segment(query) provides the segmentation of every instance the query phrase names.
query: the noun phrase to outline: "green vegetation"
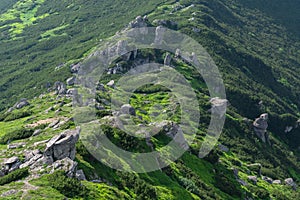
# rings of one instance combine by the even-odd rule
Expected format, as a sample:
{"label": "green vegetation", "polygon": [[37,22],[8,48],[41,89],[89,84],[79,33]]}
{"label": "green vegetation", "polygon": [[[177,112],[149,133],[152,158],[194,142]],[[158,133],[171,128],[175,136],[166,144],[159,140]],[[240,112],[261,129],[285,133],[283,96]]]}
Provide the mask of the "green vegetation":
{"label": "green vegetation", "polygon": [[26,177],[29,175],[28,168],[21,168],[23,169],[18,169],[10,173],[9,174],[2,177],[0,177],[0,185],[2,185],[10,183],[14,181],[16,181]]}
{"label": "green vegetation", "polygon": [[[191,66],[179,59],[172,59],[173,68],[181,73],[194,89],[199,102],[201,118],[196,137],[190,149],[179,159],[164,169],[149,173],[139,174],[120,172],[110,168],[96,160],[87,150],[80,140],[76,145],[78,168],[84,171],[87,181],[81,181],[67,177],[61,170],[29,181],[39,190],[29,190],[23,199],[168,199],[280,199],[299,199],[299,190],[295,191],[289,186],[284,184],[270,184],[263,180],[261,175],[281,180],[291,177],[299,186],[300,178],[299,150],[300,138],[299,129],[295,128],[300,115],[299,40],[282,26],[297,32],[294,23],[280,21],[288,19],[296,20],[299,15],[294,13],[297,7],[292,1],[290,5],[277,1],[266,6],[258,1],[238,0],[223,1],[219,0],[140,1],[132,0],[126,1],[72,0],[60,1],[27,0],[19,1],[12,0],[0,3],[0,107],[1,112],[0,121],[0,159],[16,155],[20,157],[24,156],[24,149],[7,149],[7,143],[20,140],[25,142],[28,149],[44,149],[45,143],[34,146],[36,142],[46,140],[67,129],[74,129],[76,125],[73,121],[71,99],[56,96],[47,90],[57,80],[64,81],[71,76],[69,68],[71,64],[78,63],[88,55],[101,39],[105,39],[121,29],[138,15],[148,14],[150,22],[161,19],[168,20],[168,27],[189,35],[205,47],[221,71],[227,91],[227,98],[230,102],[225,127],[218,142],[228,148],[228,152],[221,151],[217,145],[212,152],[202,160],[197,157],[210,120],[210,106],[208,89],[198,72]],[[167,119],[176,122],[180,120],[181,114],[177,99],[168,89],[160,85],[146,85],[137,89],[131,97],[130,104],[135,108],[137,116],[132,118],[138,124],[157,122]],[[135,138],[115,127],[105,124],[102,128],[107,137],[116,145],[125,150],[135,152],[150,152],[152,148],[158,151],[172,140],[162,131],[150,139],[153,146],[149,147],[144,138]],[[269,126],[270,144],[262,143],[256,136],[251,125],[253,119],[265,112],[269,113]],[[23,185],[13,186],[13,182],[28,176],[28,169],[20,169],[0,178],[0,195],[11,187],[21,190]],[[106,92],[97,91],[96,101],[104,107],[96,113],[99,119],[112,115],[109,102],[113,89],[105,86]],[[151,62],[163,63],[165,52],[144,49],[137,52],[140,58],[150,57]],[[6,110],[22,97],[30,98],[30,106],[5,114]],[[274,13],[273,8],[277,8],[284,4],[293,10],[287,15],[279,18],[283,11]],[[133,60],[126,62],[120,59],[113,62],[111,68],[118,63],[128,70],[133,64]],[[104,84],[111,80],[117,81],[122,75],[107,75],[100,80]],[[67,121],[62,125],[54,129],[47,126],[55,120]],[[257,176],[257,185],[249,180],[247,176]],[[35,129],[42,129],[39,135],[31,137]],[[8,197],[18,199],[22,198],[19,193]],[[287,126],[294,127],[289,133],[284,133]]]}

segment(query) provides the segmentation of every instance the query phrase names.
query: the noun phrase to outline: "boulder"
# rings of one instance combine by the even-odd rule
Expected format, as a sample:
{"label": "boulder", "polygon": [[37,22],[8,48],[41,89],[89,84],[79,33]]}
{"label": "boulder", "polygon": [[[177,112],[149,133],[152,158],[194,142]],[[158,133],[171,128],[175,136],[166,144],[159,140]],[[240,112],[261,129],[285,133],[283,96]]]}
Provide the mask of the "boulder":
{"label": "boulder", "polygon": [[267,122],[268,118],[268,114],[266,113],[261,115],[260,116],[260,117],[256,119],[255,120],[253,124],[254,130],[254,131],[259,138],[265,143],[267,139],[266,130],[267,132],[268,124]]}
{"label": "boulder", "polygon": [[136,114],[135,110],[131,105],[127,104],[126,104],[122,106],[120,111],[121,111],[122,114],[126,114],[135,116]]}
{"label": "boulder", "polygon": [[66,94],[67,89],[65,84],[61,82],[57,81],[56,83],[55,81],[54,88],[55,94],[59,95]]}
{"label": "boulder", "polygon": [[137,16],[135,20],[129,23],[129,27],[132,28],[138,28],[147,27],[149,22],[148,23],[148,19],[147,16],[141,17],[142,16]]}
{"label": "boulder", "polygon": [[32,136],[36,136],[40,134],[42,131],[41,129],[36,129],[38,130],[35,130],[33,134],[32,135]]}
{"label": "boulder", "polygon": [[19,168],[21,164],[21,163],[18,157],[14,156],[15,157],[12,157],[8,159],[4,162],[4,166],[3,173],[6,174],[11,172]]}
{"label": "boulder", "polygon": [[269,177],[265,176],[263,176],[262,179],[267,182],[271,184],[273,183],[273,179]]}
{"label": "boulder", "polygon": [[72,73],[78,73],[78,71],[79,71],[81,66],[79,62],[78,64],[72,64],[70,67],[71,74]]}
{"label": "boulder", "polygon": [[217,97],[210,99],[210,102],[212,106],[211,111],[213,114],[217,114],[221,117],[225,115],[226,111],[226,108],[228,104],[228,100],[226,99],[222,99],[218,97]]}
{"label": "boulder", "polygon": [[84,170],[77,170],[75,175],[78,180],[86,180],[86,177],[83,171]]}
{"label": "boulder", "polygon": [[67,85],[72,86],[70,85],[74,85],[76,80],[76,77],[71,77],[66,80]]}
{"label": "boulder", "polygon": [[115,86],[115,82],[116,81],[112,80],[110,81],[106,84],[106,85],[113,88]]}
{"label": "boulder", "polygon": [[27,101],[28,100],[24,98],[20,100],[20,101],[13,106],[15,107],[13,108],[20,109],[26,106],[30,105],[31,104]]}
{"label": "boulder", "polygon": [[165,65],[169,66],[171,63],[172,58],[170,53],[167,53],[164,59],[164,65]]}
{"label": "boulder", "polygon": [[52,173],[57,170],[61,170],[65,171],[67,176],[70,177],[74,177],[76,175],[76,171],[78,163],[67,157],[63,158],[65,159],[58,160],[53,163],[50,167],[52,169],[50,173]]}
{"label": "boulder", "polygon": [[164,33],[166,29],[164,27],[160,26],[159,25],[156,29],[155,33],[155,37],[154,44],[159,45],[161,45],[163,41],[164,35]]}
{"label": "boulder", "polygon": [[255,176],[248,176],[248,180],[252,182],[254,182],[252,183],[256,185],[257,183],[257,177]]}
{"label": "boulder", "polygon": [[281,184],[281,180],[275,180],[274,179],[273,184]]}
{"label": "boulder", "polygon": [[54,161],[59,160],[66,158],[71,158],[69,159],[74,160],[75,158],[76,149],[75,145],[79,138],[79,134],[80,130],[76,129],[77,130],[69,130],[65,131],[57,136],[53,137],[49,142],[47,142],[45,151],[44,152],[44,156],[48,157],[52,157]]}
{"label": "boulder", "polygon": [[7,147],[9,149],[16,149],[24,147],[26,143],[22,142],[23,143],[18,143],[8,144]]}

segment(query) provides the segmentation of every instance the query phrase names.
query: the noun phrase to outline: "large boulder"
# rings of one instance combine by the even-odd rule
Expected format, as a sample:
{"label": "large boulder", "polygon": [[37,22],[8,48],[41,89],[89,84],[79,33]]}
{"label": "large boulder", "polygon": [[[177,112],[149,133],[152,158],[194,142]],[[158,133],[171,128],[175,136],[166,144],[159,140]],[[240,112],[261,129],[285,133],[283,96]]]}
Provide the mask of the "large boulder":
{"label": "large boulder", "polygon": [[254,131],[259,138],[264,142],[266,142],[267,138],[266,131],[267,133],[268,124],[267,119],[268,121],[268,114],[266,113],[261,115],[260,116],[260,117],[256,119],[255,120],[253,124],[254,130]]}
{"label": "large boulder", "polygon": [[77,130],[69,130],[65,131],[57,136],[53,138],[46,144],[46,148],[44,154],[45,157],[52,157],[53,161],[60,160],[65,158],[69,158],[73,160],[75,159],[76,148],[75,145],[79,138],[79,129],[75,129]]}
{"label": "large boulder", "polygon": [[121,111],[122,114],[126,114],[135,116],[136,114],[135,110],[131,105],[127,104],[126,104],[122,106],[120,111]]}
{"label": "large boulder", "polygon": [[297,187],[297,185],[292,178],[288,178],[284,180],[285,184],[291,186],[295,191]]}

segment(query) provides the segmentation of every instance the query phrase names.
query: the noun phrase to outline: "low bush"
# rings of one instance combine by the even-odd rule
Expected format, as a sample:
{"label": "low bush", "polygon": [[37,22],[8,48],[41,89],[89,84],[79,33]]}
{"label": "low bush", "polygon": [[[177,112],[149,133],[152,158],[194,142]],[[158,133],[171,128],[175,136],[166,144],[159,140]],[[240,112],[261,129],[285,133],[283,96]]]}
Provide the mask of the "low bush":
{"label": "low bush", "polygon": [[2,177],[0,177],[0,185],[2,185],[7,184],[20,179],[27,177],[29,175],[28,168],[21,168],[23,169],[18,169]]}
{"label": "low bush", "polygon": [[89,191],[84,185],[82,185],[80,181],[74,178],[71,178],[67,177],[64,171],[57,171],[47,177],[49,183],[51,187],[55,189],[65,196],[70,198],[79,197],[83,197],[88,195]]}
{"label": "low bush", "polygon": [[33,134],[34,130],[30,129],[23,128],[10,132],[7,133],[0,138],[0,144],[6,144],[10,142],[15,140],[24,139],[29,137]]}

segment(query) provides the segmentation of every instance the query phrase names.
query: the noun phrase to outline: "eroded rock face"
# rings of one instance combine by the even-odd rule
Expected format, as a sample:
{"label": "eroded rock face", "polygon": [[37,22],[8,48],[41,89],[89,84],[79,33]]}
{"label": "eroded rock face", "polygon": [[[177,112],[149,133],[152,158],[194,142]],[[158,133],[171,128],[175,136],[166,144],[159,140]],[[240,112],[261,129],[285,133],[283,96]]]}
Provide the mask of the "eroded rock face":
{"label": "eroded rock face", "polygon": [[260,116],[260,117],[256,119],[255,120],[253,124],[254,130],[257,136],[264,142],[268,139],[266,134],[268,126],[267,119],[268,121],[268,114],[266,113],[261,115]]}
{"label": "eroded rock face", "polygon": [[75,159],[75,155],[76,151],[75,145],[79,138],[79,129],[75,129],[77,130],[68,130],[53,138],[45,145],[47,146],[44,153],[44,156],[51,157],[52,157],[54,161],[63,159],[68,157],[69,158],[73,160]]}

